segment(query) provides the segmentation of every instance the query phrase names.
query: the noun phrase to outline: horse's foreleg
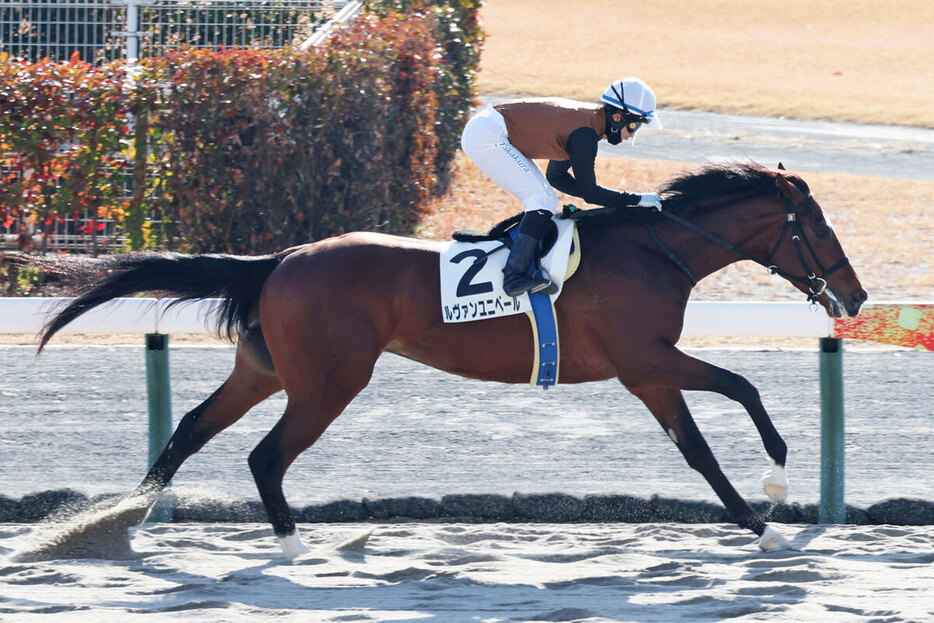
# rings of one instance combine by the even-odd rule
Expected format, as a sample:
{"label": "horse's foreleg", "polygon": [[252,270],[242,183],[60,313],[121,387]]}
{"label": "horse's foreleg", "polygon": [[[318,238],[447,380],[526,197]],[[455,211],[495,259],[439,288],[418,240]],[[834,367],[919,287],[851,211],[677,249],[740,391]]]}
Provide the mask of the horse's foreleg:
{"label": "horse's foreleg", "polygon": [[778,549],[788,544],[783,537],[773,529],[769,528],[761,517],[738,493],[723,473],[717,461],[691,415],[680,391],[666,388],[633,388],[633,393],[643,401],[666,432],[682,453],[689,466],[700,473],[711,486],[738,525],[751,530],[760,536],[759,544],[762,549]]}
{"label": "horse's foreleg", "polygon": [[784,502],[787,497],[788,482],[785,470],[787,455],[787,446],[775,427],[762,402],[758,390],[743,376],[673,349],[664,364],[666,372],[664,378],[675,388],[685,390],[694,390],[715,392],[742,404],[757,428],[771,462],[771,469],[765,475],[763,482],[766,492],[773,501]]}

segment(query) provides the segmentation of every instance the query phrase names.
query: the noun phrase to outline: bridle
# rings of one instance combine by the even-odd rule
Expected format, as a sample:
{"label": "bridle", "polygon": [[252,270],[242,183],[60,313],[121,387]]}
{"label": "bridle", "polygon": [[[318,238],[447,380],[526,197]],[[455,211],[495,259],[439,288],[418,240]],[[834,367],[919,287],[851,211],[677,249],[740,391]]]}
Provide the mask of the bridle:
{"label": "bridle", "polygon": [[[846,256],[828,268],[824,268],[813,248],[797,217],[798,211],[814,200],[810,193],[803,200],[796,204],[786,196],[781,195],[786,216],[785,222],[781,232],[768,257],[764,260],[671,212],[662,209],[661,214],[726,249],[736,253],[767,268],[770,274],[777,274],[788,280],[802,284],[809,289],[807,300],[814,305],[827,288],[827,278],[850,262]],[[789,273],[776,265],[773,259],[789,231],[805,276],[800,276]],[[651,234],[656,243],[687,275],[695,286],[698,281],[687,265],[664,245],[655,232],[652,226],[648,225]],[[804,248],[806,248],[818,270],[814,271],[805,257]]]}

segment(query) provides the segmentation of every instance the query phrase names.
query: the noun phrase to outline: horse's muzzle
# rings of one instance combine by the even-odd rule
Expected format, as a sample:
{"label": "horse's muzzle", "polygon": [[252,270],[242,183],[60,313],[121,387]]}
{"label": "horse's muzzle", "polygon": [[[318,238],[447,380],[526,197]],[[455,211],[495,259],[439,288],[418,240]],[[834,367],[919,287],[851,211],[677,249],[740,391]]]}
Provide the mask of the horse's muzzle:
{"label": "horse's muzzle", "polygon": [[844,304],[846,311],[849,316],[854,316],[858,315],[863,304],[868,298],[868,293],[862,288],[858,288],[849,298]]}
{"label": "horse's muzzle", "polygon": [[867,300],[868,296],[865,290],[860,287],[848,295],[844,295],[834,288],[827,288],[818,300],[823,303],[828,315],[834,318],[842,318],[845,314],[852,317],[858,315],[863,304]]}

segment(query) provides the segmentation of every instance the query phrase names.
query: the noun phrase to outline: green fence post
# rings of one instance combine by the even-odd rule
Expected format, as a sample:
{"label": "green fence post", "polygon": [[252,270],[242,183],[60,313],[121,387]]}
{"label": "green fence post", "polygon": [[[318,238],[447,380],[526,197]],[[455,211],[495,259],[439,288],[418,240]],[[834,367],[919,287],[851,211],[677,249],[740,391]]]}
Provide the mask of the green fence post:
{"label": "green fence post", "polygon": [[[146,367],[149,425],[149,443],[148,464],[150,468],[166,446],[172,434],[171,400],[170,385],[168,343],[168,335],[159,333],[150,333],[146,336]],[[160,497],[148,516],[148,522],[168,522],[172,520],[172,506],[170,501]]]}
{"label": "green fence post", "polygon": [[845,445],[842,368],[842,338],[826,337],[820,339],[820,385],[821,407],[821,486],[819,512],[819,520],[821,524],[831,523],[842,524],[846,519],[844,495],[844,449]]}

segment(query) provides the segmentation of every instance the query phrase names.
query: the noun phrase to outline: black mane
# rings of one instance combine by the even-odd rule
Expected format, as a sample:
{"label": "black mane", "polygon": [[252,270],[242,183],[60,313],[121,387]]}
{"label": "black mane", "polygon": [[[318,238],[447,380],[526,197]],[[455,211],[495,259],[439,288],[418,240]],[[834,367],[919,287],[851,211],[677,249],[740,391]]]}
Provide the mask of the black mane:
{"label": "black mane", "polygon": [[[775,172],[755,163],[733,162],[721,164],[710,164],[686,170],[664,183],[658,190],[664,200],[664,209],[677,214],[692,205],[720,197],[743,195],[753,196],[768,195],[778,196],[778,191],[775,180]],[[627,207],[614,209],[609,208],[586,210],[579,214],[578,224],[584,229],[600,229],[623,223],[634,223],[641,224],[661,222],[665,217],[652,209]],[[806,194],[810,192],[805,184],[796,178],[789,178]]]}
{"label": "black mane", "polygon": [[738,194],[747,194],[751,196],[766,195],[776,195],[778,192],[773,171],[754,163],[713,164],[686,171],[669,180],[660,187],[659,192],[665,199],[665,208],[678,211],[690,203],[699,203],[722,196]]}

